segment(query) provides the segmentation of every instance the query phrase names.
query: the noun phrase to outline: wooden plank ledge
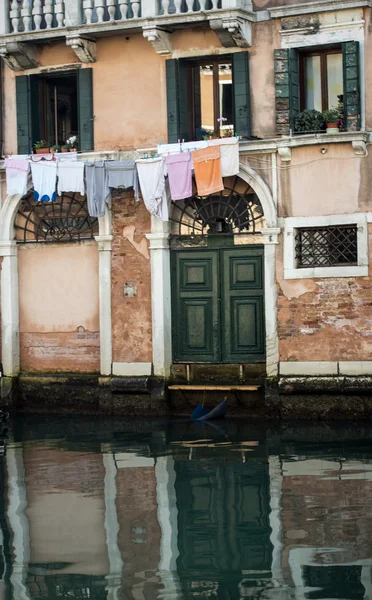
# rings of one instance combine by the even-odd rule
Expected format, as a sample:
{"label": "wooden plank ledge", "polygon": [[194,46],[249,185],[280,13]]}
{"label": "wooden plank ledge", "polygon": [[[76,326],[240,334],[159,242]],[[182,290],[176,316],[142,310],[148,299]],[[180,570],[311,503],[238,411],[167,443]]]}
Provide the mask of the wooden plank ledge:
{"label": "wooden plank ledge", "polygon": [[172,385],[168,386],[168,390],[179,390],[202,391],[256,391],[263,386],[241,385],[234,385],[228,386],[230,385],[213,386],[193,385]]}

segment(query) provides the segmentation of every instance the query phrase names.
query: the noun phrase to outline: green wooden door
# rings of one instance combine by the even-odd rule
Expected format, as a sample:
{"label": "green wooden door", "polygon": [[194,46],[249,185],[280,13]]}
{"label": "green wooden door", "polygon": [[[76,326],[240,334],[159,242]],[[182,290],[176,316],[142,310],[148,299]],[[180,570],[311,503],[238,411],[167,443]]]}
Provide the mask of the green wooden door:
{"label": "green wooden door", "polygon": [[209,249],[203,250],[184,250],[172,252],[172,298],[173,358],[175,362],[188,362],[233,363],[261,361],[265,357],[264,315],[263,248],[259,246],[254,247]]}
{"label": "green wooden door", "polygon": [[218,250],[209,250],[207,251],[180,251],[172,254],[173,308],[173,352],[175,361],[190,362],[219,362],[220,352],[220,306],[218,285],[219,279]]}

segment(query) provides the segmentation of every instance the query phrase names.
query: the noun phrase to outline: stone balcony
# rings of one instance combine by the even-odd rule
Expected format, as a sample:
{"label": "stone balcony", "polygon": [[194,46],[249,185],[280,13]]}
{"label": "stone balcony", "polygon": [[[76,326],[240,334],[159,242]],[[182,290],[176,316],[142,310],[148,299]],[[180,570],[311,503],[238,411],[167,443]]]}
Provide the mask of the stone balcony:
{"label": "stone balcony", "polygon": [[[247,47],[251,45],[251,22],[256,19],[251,0],[0,0],[0,53],[12,69],[33,68],[32,47],[28,53],[26,46],[65,39],[68,45],[74,48],[83,62],[91,62],[95,59],[91,44],[101,36],[110,34],[141,32],[159,54],[171,54],[172,50],[170,34],[177,28],[188,26],[208,25],[214,29],[225,47]],[[27,66],[27,54],[30,54],[31,64]],[[22,59],[17,67],[18,58]]]}

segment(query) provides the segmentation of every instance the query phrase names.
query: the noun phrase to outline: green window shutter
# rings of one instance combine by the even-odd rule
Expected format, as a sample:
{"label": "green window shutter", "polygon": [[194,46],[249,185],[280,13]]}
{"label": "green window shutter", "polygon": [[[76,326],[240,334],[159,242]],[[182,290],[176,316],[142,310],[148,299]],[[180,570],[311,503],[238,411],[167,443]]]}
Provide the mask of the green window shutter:
{"label": "green window shutter", "polygon": [[276,130],[278,134],[284,135],[288,135],[294,127],[295,118],[299,113],[300,100],[299,97],[299,64],[298,51],[295,49],[275,49],[274,54],[275,99],[276,121]]}
{"label": "green window shutter", "polygon": [[81,152],[89,151],[94,149],[94,124],[93,103],[93,85],[92,68],[86,68],[78,70],[78,105],[79,127],[79,137],[78,135],[79,148]]}
{"label": "green window shutter", "polygon": [[40,139],[40,131],[38,82],[37,76],[31,76],[24,75],[16,77],[16,98],[17,130],[18,154],[27,154],[31,152],[34,143]]}
{"label": "green window shutter", "polygon": [[343,62],[343,80],[344,91],[343,95],[344,103],[345,130],[349,131],[355,131],[360,129],[361,123],[361,109],[360,86],[359,48],[359,42],[346,42],[342,44]]}
{"label": "green window shutter", "polygon": [[251,135],[250,97],[249,73],[248,52],[243,51],[241,52],[232,54],[233,92],[234,120],[234,126],[236,134],[249,139]]}
{"label": "green window shutter", "polygon": [[168,135],[168,143],[177,143],[178,139],[187,141],[189,136],[188,86],[187,69],[187,65],[185,61],[181,59],[170,59],[166,61],[167,109]]}

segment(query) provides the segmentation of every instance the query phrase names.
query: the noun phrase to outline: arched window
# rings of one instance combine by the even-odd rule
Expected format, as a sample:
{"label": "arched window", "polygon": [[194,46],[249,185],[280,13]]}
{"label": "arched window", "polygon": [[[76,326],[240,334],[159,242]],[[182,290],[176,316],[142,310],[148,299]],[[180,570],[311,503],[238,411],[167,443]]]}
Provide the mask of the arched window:
{"label": "arched window", "polygon": [[64,193],[54,202],[46,203],[34,202],[32,192],[21,201],[15,221],[16,239],[20,243],[43,242],[77,242],[85,240],[92,240],[98,233],[98,219],[89,216],[86,198],[76,193]]}
{"label": "arched window", "polygon": [[262,206],[257,196],[250,185],[237,176],[224,179],[224,190],[203,198],[197,194],[195,182],[193,184],[193,196],[181,201],[172,201],[171,220],[173,224],[172,233],[178,236],[185,236],[218,234],[237,235],[235,234],[259,233],[265,222]]}

